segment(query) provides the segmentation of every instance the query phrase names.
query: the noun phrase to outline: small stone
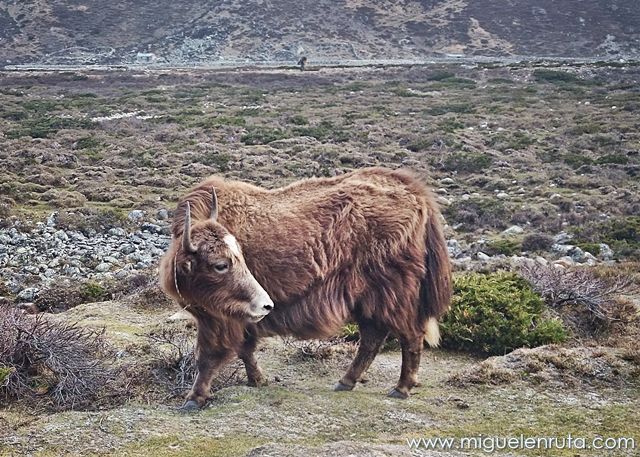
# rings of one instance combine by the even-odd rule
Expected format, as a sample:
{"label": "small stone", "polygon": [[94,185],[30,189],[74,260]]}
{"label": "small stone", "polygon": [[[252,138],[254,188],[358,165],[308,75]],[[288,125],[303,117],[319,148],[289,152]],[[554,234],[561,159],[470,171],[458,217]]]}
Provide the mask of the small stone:
{"label": "small stone", "polygon": [[119,249],[120,252],[126,255],[135,252],[136,250],[135,246],[132,245],[132,244],[126,243],[128,244],[123,244]]}
{"label": "small stone", "polygon": [[487,255],[487,254],[480,251],[476,255],[477,259],[482,261],[486,261],[491,259],[491,256]]}
{"label": "small stone", "polygon": [[144,211],[140,210],[131,210],[128,215],[128,219],[135,222],[139,221],[143,219],[145,214]]}
{"label": "small stone", "polygon": [[110,263],[109,263],[104,262],[97,265],[94,270],[97,272],[106,272],[110,270],[112,266]]}
{"label": "small stone", "polygon": [[563,231],[554,236],[554,243],[559,244],[564,244],[573,239],[573,235],[567,233]]}
{"label": "small stone", "polygon": [[451,205],[451,201],[445,197],[439,196],[436,200],[438,204],[439,204],[443,206],[447,206]]}
{"label": "small stone", "polygon": [[443,188],[438,188],[436,191],[436,193],[442,195],[446,195],[448,193],[447,189]]}
{"label": "small stone", "polygon": [[579,262],[581,263],[587,260],[587,259],[585,251],[580,248],[576,246],[573,246],[568,252],[567,250],[567,255],[571,257],[575,262]]}
{"label": "small stone", "polygon": [[455,182],[452,178],[446,177],[448,178],[444,178],[439,182],[443,185],[447,186],[455,184]]}
{"label": "small stone", "polygon": [[112,236],[121,237],[127,236],[126,235],[126,231],[123,229],[119,227],[114,227],[116,228],[111,228],[107,233]]}
{"label": "small stone", "polygon": [[505,199],[509,198],[509,194],[508,194],[504,192],[500,192],[496,194],[496,197],[500,199]]}
{"label": "small stone", "polygon": [[568,256],[564,256],[554,262],[554,265],[558,265],[564,267],[571,267],[575,265],[575,261],[570,257]]}
{"label": "small stone", "polygon": [[454,239],[447,241],[447,247],[449,254],[449,256],[453,258],[457,258],[461,256],[463,252],[458,241]]}
{"label": "small stone", "polygon": [[517,225],[513,225],[502,232],[503,235],[508,236],[513,236],[521,234],[525,231],[524,230],[523,228]]}
{"label": "small stone", "polygon": [[57,217],[58,213],[56,212],[52,212],[47,219],[46,224],[49,227],[55,227],[57,221]]}
{"label": "small stone", "polygon": [[148,232],[152,233],[156,233],[156,234],[161,232],[161,228],[158,225],[150,223],[144,223],[141,225],[141,229]]}
{"label": "small stone", "polygon": [[168,211],[165,209],[159,209],[157,213],[157,219],[160,220],[167,220],[169,217]]}
{"label": "small stone", "polygon": [[612,260],[614,255],[614,254],[613,250],[609,247],[609,245],[605,243],[601,243],[599,246],[599,254],[600,258],[606,261]]}
{"label": "small stone", "polygon": [[18,299],[25,302],[32,302],[37,296],[39,289],[34,287],[28,287],[30,288],[25,288],[18,293],[17,296]]}

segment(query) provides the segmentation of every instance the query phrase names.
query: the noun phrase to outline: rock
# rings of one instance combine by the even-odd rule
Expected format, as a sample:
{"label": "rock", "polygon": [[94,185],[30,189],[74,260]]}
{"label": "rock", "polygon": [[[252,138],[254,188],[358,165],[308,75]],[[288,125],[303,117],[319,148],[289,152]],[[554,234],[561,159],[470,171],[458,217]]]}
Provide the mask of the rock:
{"label": "rock", "polygon": [[509,194],[508,194],[505,192],[500,192],[496,194],[496,197],[500,199],[505,199],[509,198]]}
{"label": "rock", "polygon": [[124,237],[126,236],[126,232],[124,229],[117,227],[113,228],[111,228],[107,233],[112,236],[120,237]]}
{"label": "rock", "polygon": [[461,256],[463,252],[461,247],[460,246],[458,241],[454,239],[447,241],[447,247],[449,254],[449,256],[453,258],[457,258]]}
{"label": "rock", "polygon": [[446,177],[448,178],[444,178],[439,182],[443,185],[447,186],[454,185],[455,183],[455,182],[452,178]]}
{"label": "rock", "polygon": [[581,248],[574,246],[573,246],[567,251],[567,255],[572,258],[575,262],[577,262],[581,263],[586,261],[587,259],[585,251],[584,252]]}
{"label": "rock", "polygon": [[613,250],[609,247],[609,245],[605,243],[601,243],[599,246],[599,255],[602,260],[608,261],[613,259],[614,254]]}
{"label": "rock", "polygon": [[22,301],[27,302],[33,302],[37,296],[39,289],[34,287],[23,288],[17,295],[17,298]]}
{"label": "rock", "polygon": [[136,251],[136,247],[131,244],[128,243],[124,244],[118,250],[125,255],[130,254]]}
{"label": "rock", "polygon": [[543,257],[539,256],[538,256],[534,258],[535,262],[543,266],[547,266],[549,262]]}
{"label": "rock", "polygon": [[502,232],[502,235],[509,236],[513,236],[521,234],[525,231],[524,230],[523,228],[517,225],[513,225]]}
{"label": "rock", "polygon": [[557,265],[568,268],[576,265],[572,258],[568,256],[564,256],[554,262],[554,265]]}
{"label": "rock", "polygon": [[558,244],[553,244],[551,247],[552,251],[557,252],[563,254],[567,254],[570,250],[574,248],[574,246],[572,245]]}
{"label": "rock", "polygon": [[483,252],[479,251],[476,255],[477,259],[482,261],[486,261],[491,259],[491,256],[490,256]]}
{"label": "rock", "polygon": [[110,263],[104,262],[97,265],[94,270],[101,273],[106,272],[110,270],[112,266]]}
{"label": "rock", "polygon": [[451,201],[445,197],[439,196],[436,200],[438,204],[439,204],[443,206],[447,206],[451,205]]}
{"label": "rock", "polygon": [[145,213],[141,210],[133,210],[129,212],[128,216],[127,216],[129,220],[136,222],[141,221],[144,217]]}
{"label": "rock", "polygon": [[167,210],[165,209],[160,209],[159,211],[158,209],[157,216],[156,214],[158,220],[166,220],[169,218],[169,214]]}
{"label": "rock", "polygon": [[156,234],[161,233],[161,227],[155,224],[149,223],[143,223],[141,226],[141,230]]}
{"label": "rock", "polygon": [[447,189],[443,188],[438,188],[436,191],[436,193],[442,195],[446,195],[448,193]]}
{"label": "rock", "polygon": [[564,244],[573,239],[573,235],[569,234],[565,232],[561,232],[559,233],[553,237],[554,243],[559,244]]}
{"label": "rock", "polygon": [[52,212],[47,219],[46,224],[49,227],[55,227],[55,226],[57,222],[57,217],[58,213],[56,212]]}

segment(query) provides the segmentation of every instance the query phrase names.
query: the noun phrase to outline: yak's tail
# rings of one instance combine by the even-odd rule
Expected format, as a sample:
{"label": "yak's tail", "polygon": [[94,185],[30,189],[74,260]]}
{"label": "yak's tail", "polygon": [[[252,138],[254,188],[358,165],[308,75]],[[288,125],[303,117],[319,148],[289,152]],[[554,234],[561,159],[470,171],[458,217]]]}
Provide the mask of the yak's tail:
{"label": "yak's tail", "polygon": [[425,328],[425,341],[432,347],[438,346],[440,341],[439,320],[449,309],[452,293],[451,264],[449,258],[446,242],[441,224],[439,220],[439,212],[433,211],[429,216],[426,229],[426,244],[425,261],[426,273],[421,282],[420,298],[422,309],[422,315],[426,317]]}

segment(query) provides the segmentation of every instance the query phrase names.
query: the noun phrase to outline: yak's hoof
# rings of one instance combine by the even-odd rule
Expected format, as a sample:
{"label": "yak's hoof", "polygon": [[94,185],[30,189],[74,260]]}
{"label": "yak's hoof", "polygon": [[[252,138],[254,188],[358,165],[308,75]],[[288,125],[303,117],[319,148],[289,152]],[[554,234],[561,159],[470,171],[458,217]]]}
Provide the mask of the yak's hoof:
{"label": "yak's hoof", "polygon": [[265,379],[261,378],[262,379],[249,380],[246,384],[250,387],[265,387],[269,385],[269,382]]}
{"label": "yak's hoof", "polygon": [[402,399],[406,399],[409,397],[409,393],[402,392],[395,388],[389,392],[387,396],[391,398]]}
{"label": "yak's hoof", "polygon": [[334,386],[333,390],[336,391],[349,391],[353,390],[354,386],[350,386],[340,381],[338,381]]}
{"label": "yak's hoof", "polygon": [[194,400],[188,400],[178,409],[182,412],[191,412],[196,411],[200,409],[200,405]]}

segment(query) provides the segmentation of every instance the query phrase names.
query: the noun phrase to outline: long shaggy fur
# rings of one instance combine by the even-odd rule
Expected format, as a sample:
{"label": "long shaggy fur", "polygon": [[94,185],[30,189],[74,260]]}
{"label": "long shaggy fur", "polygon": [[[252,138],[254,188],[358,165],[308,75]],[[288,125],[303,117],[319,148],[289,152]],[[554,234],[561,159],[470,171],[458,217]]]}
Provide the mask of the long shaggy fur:
{"label": "long shaggy fur", "polygon": [[321,338],[337,334],[346,321],[374,322],[376,326],[405,339],[426,338],[429,344],[436,345],[439,339],[437,321],[448,310],[451,294],[451,271],[438,208],[424,184],[410,172],[378,168],[369,168],[330,178],[315,178],[296,182],[286,187],[268,190],[245,183],[210,177],[188,193],[179,203],[172,226],[174,240],[161,265],[161,282],[165,290],[179,301],[196,301],[207,291],[176,290],[174,259],[180,269],[180,240],[182,236],[186,206],[189,201],[193,225],[210,217],[212,198],[211,188],[215,188],[219,206],[218,222],[236,237],[242,249],[247,266],[275,303],[273,311],[258,324],[214,323],[207,316],[194,312],[199,326],[225,333],[220,327],[228,326],[229,334],[218,338],[218,343],[237,350],[245,332],[257,338],[275,335],[293,335],[300,338]]}

